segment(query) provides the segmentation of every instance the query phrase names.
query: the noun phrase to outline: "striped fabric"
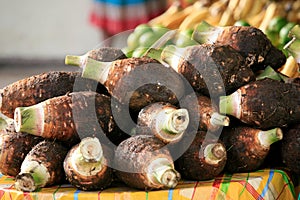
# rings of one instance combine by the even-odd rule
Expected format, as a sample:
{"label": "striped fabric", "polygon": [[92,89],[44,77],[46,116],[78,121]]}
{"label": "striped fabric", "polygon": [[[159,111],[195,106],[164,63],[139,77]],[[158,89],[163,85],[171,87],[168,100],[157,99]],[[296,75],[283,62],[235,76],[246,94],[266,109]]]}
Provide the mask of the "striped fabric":
{"label": "striped fabric", "polygon": [[13,184],[14,182],[12,178],[5,176],[0,176],[0,199],[3,200],[37,200],[41,199],[72,200],[90,199],[119,200],[155,200],[159,199],[176,200],[234,200],[238,199],[245,200],[295,200],[298,194],[295,193],[295,189],[289,177],[283,170],[267,169],[249,173],[226,174],[219,176],[212,180],[204,181],[183,181],[174,189],[145,192],[126,187],[125,185],[116,185],[102,191],[92,191],[94,192],[81,191],[69,185],[53,186],[54,187],[43,188],[37,192],[25,193],[15,190]]}
{"label": "striped fabric", "polygon": [[109,34],[113,35],[127,30],[134,29],[137,25],[148,22],[151,19],[161,14],[166,10],[167,6],[167,2],[164,0],[94,0],[93,4],[94,4],[90,14],[90,20],[91,24],[101,29],[106,30]]}

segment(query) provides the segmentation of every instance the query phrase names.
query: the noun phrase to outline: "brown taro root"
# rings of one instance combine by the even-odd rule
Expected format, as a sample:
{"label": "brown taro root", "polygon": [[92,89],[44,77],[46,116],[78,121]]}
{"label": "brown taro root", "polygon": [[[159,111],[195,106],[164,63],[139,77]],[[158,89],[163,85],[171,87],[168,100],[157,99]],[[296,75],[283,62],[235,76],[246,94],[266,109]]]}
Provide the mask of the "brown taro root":
{"label": "brown taro root", "polygon": [[300,175],[300,124],[296,124],[294,125],[289,127],[284,131],[284,135],[281,146],[281,155],[283,163],[292,171],[299,175]]}
{"label": "brown taro root", "polygon": [[220,113],[231,115],[247,124],[260,129],[268,129],[276,127],[285,127],[291,124],[298,123],[300,122],[300,88],[295,84],[286,83],[271,79],[265,78],[267,79],[258,80],[243,86],[233,93],[227,96],[221,96],[219,104]]}
{"label": "brown taro root", "polygon": [[183,177],[192,180],[206,180],[214,178],[222,172],[225,166],[227,158],[225,145],[220,141],[212,137],[206,137],[206,135],[211,133],[203,131],[198,131],[193,141],[185,152],[175,161],[176,167],[182,176]]}
{"label": "brown taro root", "polygon": [[50,71],[50,72],[43,73],[36,75],[31,76],[17,81],[7,86],[0,90],[0,112],[9,117],[13,118],[15,107],[31,106],[52,97],[63,95],[69,92],[76,91],[83,91],[90,90],[95,91],[106,94],[107,92],[104,86],[95,81],[88,79],[82,78],[79,72]]}
{"label": "brown taro root", "polygon": [[89,191],[96,190],[101,190],[110,186],[113,180],[113,171],[111,167],[111,163],[113,160],[113,152],[100,143],[99,139],[92,137],[86,137],[81,140],[80,143],[72,147],[65,158],[64,163],[64,169],[67,179],[72,185],[81,190]]}
{"label": "brown taro root", "polygon": [[189,123],[189,112],[185,109],[180,109],[168,103],[162,102],[157,102],[149,105],[142,109],[139,113],[137,121],[136,134],[150,134],[155,136],[159,139],[165,143],[171,143],[178,142],[184,135]]}
{"label": "brown taro root", "polygon": [[[166,67],[154,59],[146,57],[142,57],[140,58],[133,58],[121,59],[111,62],[101,62],[88,58],[86,63],[83,65],[82,77],[92,79],[98,81],[106,87],[109,93],[121,103],[121,104],[128,105],[131,110],[138,113],[142,108],[151,103],[160,101],[164,102],[168,102],[175,105],[182,96],[184,92],[184,83],[180,75],[170,68]],[[71,62],[67,56],[65,62],[68,64],[78,64],[80,67],[80,63],[73,63],[73,59]]]}
{"label": "brown taro root", "polygon": [[129,138],[120,143],[120,145],[116,148],[114,160],[115,160],[115,164],[116,174],[118,178],[129,186],[135,188],[145,190],[149,190],[165,188],[172,188],[176,187],[180,178],[180,175],[174,168],[173,160],[168,149],[164,146],[165,144],[157,138],[152,135],[137,135]]}
{"label": "brown taro root", "polygon": [[202,23],[195,30],[193,34],[193,39],[200,43],[212,43],[222,45],[229,45],[240,53],[247,61],[254,72],[261,70],[268,66],[270,66],[276,70],[282,66],[286,61],[286,57],[282,51],[275,47],[264,33],[259,29],[252,26],[235,26],[215,27]]}
{"label": "brown taro root", "polygon": [[124,139],[128,137],[124,132],[120,131],[112,116],[111,107],[111,97],[91,91],[89,92],[76,92],[61,96],[48,99],[38,104],[27,107],[18,107],[15,111],[15,118],[14,118],[16,130],[28,133],[50,139],[55,139],[69,143],[71,145],[78,143],[81,137],[91,136],[95,136],[105,140],[105,136],[115,144],[117,144]]}
{"label": "brown taro root", "polygon": [[13,120],[5,116],[1,115],[1,120],[5,121],[6,125],[1,128],[0,133],[0,170],[1,174],[15,177],[20,171],[21,165],[24,159],[27,154],[32,148],[34,146],[42,140],[43,138],[20,132],[16,132],[14,127]]}
{"label": "brown taro root", "polygon": [[227,150],[227,159],[225,169],[226,171],[231,173],[244,172],[250,172],[259,169],[262,165],[265,159],[268,154],[270,149],[270,145],[278,141],[282,140],[283,136],[282,130],[280,128],[276,128],[264,131],[250,127],[242,125],[233,126],[224,128],[222,133],[221,138],[225,145]]}
{"label": "brown taro root", "polygon": [[15,181],[15,189],[26,192],[32,192],[44,187],[64,183],[65,181],[65,175],[63,167],[63,162],[66,155],[68,151],[68,149],[60,143],[53,141],[44,140],[39,143],[33,147],[27,155],[22,163],[20,173],[16,176]]}
{"label": "brown taro root", "polygon": [[231,47],[227,45],[205,44],[200,45],[196,45],[180,48],[173,45],[170,45],[164,48],[161,55],[163,61],[169,64],[174,70],[183,75],[194,89],[196,91],[212,98],[218,97],[218,96],[230,93],[249,82],[255,80],[255,75],[246,62],[242,55]]}
{"label": "brown taro root", "polygon": [[199,93],[195,93],[196,95],[195,101],[193,98],[193,95],[189,94],[189,95],[184,96],[181,102],[183,104],[182,107],[187,109],[189,113],[190,117],[190,124],[189,126],[194,130],[200,129],[199,130],[214,132],[218,130],[222,127],[225,126],[229,126],[230,120],[231,119],[227,116],[219,114],[218,107],[209,97],[202,95]]}

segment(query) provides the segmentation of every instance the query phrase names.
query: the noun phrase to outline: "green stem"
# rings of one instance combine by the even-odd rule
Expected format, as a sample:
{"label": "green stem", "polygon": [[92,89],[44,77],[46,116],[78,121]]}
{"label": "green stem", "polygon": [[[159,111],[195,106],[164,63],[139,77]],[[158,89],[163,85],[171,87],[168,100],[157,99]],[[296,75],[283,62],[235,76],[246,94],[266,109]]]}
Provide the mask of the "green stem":
{"label": "green stem", "polygon": [[154,42],[151,46],[144,54],[144,56],[148,56],[148,51],[152,49],[160,49],[167,44],[168,40],[169,41],[175,37],[177,33],[177,30],[170,30],[168,31],[161,36],[158,40]]}
{"label": "green stem", "polygon": [[275,80],[281,80],[281,79],[280,75],[272,68],[273,67],[267,66],[263,72],[259,74],[256,78],[256,80],[264,79],[265,78],[269,78]]}
{"label": "green stem", "polygon": [[167,45],[162,51],[161,55],[161,59],[174,69],[177,73],[180,62],[184,57],[183,57],[186,50],[186,48],[185,47],[181,48],[177,47],[174,45]]}
{"label": "green stem", "polygon": [[233,93],[229,95],[225,96],[220,96],[219,105],[219,109],[221,114],[226,114],[234,116],[239,119],[241,115],[241,95],[239,90],[238,90]]}
{"label": "green stem", "polygon": [[166,187],[167,188],[173,188],[177,186],[178,182],[180,179],[180,174],[174,169],[173,165],[168,159],[164,158],[158,158],[154,160],[148,165],[148,169],[147,174],[149,179],[155,184],[162,185]]}
{"label": "green stem", "polygon": [[15,109],[14,118],[14,123],[16,131],[17,132],[24,132],[35,135],[39,136],[43,135],[44,127],[44,110],[43,105],[44,104],[40,103],[35,105],[27,107],[19,107]]}
{"label": "green stem", "polygon": [[82,77],[95,80],[103,84],[106,82],[109,71],[113,63],[114,62],[105,62],[97,61],[93,59],[89,58],[87,58],[85,65],[84,67],[83,65]]}
{"label": "green stem", "polygon": [[65,58],[65,64],[68,65],[77,66],[81,67],[84,66],[85,61],[86,63],[87,56],[81,56],[71,55],[67,55]]}
{"label": "green stem", "polygon": [[13,123],[13,119],[12,119],[1,113],[0,114],[0,130],[1,130],[5,129],[8,125]]}
{"label": "green stem", "polygon": [[260,130],[258,134],[258,138],[262,146],[268,147],[275,142],[282,140],[283,136],[283,133],[281,129],[279,128],[276,128],[272,129],[264,131]]}
{"label": "green stem", "polygon": [[289,37],[293,38],[284,46],[284,49],[287,49],[290,54],[297,60],[297,63],[300,63],[300,30],[300,25],[296,25],[290,30],[289,35]]}
{"label": "green stem", "polygon": [[209,24],[206,22],[204,21],[197,25],[197,26],[194,31],[192,35],[192,39],[196,41],[201,44],[208,43],[214,43],[216,40],[219,34],[223,29],[220,27],[216,27]]}
{"label": "green stem", "polygon": [[163,63],[163,60],[161,58],[162,49],[150,48],[149,48],[144,55],[145,56],[158,60],[160,63]]}
{"label": "green stem", "polygon": [[224,146],[220,143],[212,143],[214,144],[210,144],[205,147],[204,152],[205,161],[210,164],[217,164],[223,159],[226,157],[226,150]]}
{"label": "green stem", "polygon": [[[47,169],[47,168],[35,161],[33,161],[26,163],[26,164],[26,168],[22,168],[22,172],[16,176],[15,187],[18,190],[27,192],[31,192],[35,191],[39,188],[46,186],[47,183],[50,177],[50,175]],[[24,166],[25,166],[25,165],[21,165]]]}
{"label": "green stem", "polygon": [[210,122],[212,125],[217,126],[229,126],[230,120],[228,116],[222,115],[216,112],[214,112],[211,117]]}
{"label": "green stem", "polygon": [[296,39],[300,39],[300,25],[298,24],[296,25],[290,30],[289,35],[291,37],[295,37]]}

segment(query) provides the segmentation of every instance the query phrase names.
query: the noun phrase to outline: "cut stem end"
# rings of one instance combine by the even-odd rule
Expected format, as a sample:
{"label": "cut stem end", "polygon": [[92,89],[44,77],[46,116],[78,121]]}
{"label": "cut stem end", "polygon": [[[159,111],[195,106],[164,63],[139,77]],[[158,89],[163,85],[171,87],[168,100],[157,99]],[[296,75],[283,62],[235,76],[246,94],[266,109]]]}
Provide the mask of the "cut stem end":
{"label": "cut stem end", "polygon": [[215,126],[229,126],[230,122],[230,118],[228,116],[222,115],[216,112],[212,114],[210,121],[211,124]]}
{"label": "cut stem end", "polygon": [[101,160],[103,156],[103,152],[101,144],[98,138],[92,137],[89,137],[82,139],[79,145],[80,151],[83,157],[86,161],[87,162],[97,162]]}
{"label": "cut stem end", "polygon": [[282,129],[278,128],[274,128],[266,131],[259,131],[258,136],[258,138],[261,144],[262,145],[266,147],[270,147],[270,145],[280,140],[282,140],[283,136],[283,134]]}
{"label": "cut stem end", "polygon": [[67,55],[65,58],[65,64],[67,65],[76,66],[83,67],[84,64],[87,58],[86,56],[79,56],[71,55]]}
{"label": "cut stem end", "polygon": [[41,104],[37,104],[32,106],[26,107],[18,107],[15,109],[14,116],[14,125],[17,133],[18,132],[24,132],[35,135],[40,136],[43,134],[44,122],[44,110],[42,105]]}
{"label": "cut stem end", "polygon": [[213,143],[215,144],[210,144],[205,147],[204,152],[204,156],[207,163],[213,164],[217,164],[226,157],[226,150],[224,146],[220,143]]}

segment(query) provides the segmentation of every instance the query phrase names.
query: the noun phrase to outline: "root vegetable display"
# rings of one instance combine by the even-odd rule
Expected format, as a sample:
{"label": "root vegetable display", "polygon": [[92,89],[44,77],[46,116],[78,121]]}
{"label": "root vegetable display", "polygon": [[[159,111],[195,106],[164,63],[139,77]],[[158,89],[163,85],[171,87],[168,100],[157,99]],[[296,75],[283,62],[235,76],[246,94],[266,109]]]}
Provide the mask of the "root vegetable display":
{"label": "root vegetable display", "polygon": [[67,142],[72,145],[78,143],[80,138],[88,136],[95,136],[104,139],[104,135],[114,143],[118,143],[127,137],[127,135],[119,130],[113,119],[111,111],[111,97],[91,91],[89,92],[76,92],[61,96],[48,99],[38,104],[27,107],[18,107],[15,111],[15,124],[16,130],[29,133],[35,135],[50,139],[55,139]]}
{"label": "root vegetable display", "polygon": [[[170,68],[166,67],[154,59],[146,57],[134,58],[121,59],[111,62],[101,62],[88,58],[87,61],[83,67],[82,77],[92,79],[98,81],[104,85],[112,96],[113,96],[121,103],[127,105],[134,111],[139,112],[142,108],[151,103],[161,101],[176,104],[183,95],[184,93],[184,83],[180,75]],[[66,63],[70,63],[68,57],[66,57]]]}
{"label": "root vegetable display", "polygon": [[246,126],[241,125],[225,128],[223,130],[221,137],[226,147],[227,151],[227,159],[226,163],[225,170],[230,173],[246,172],[250,172],[258,169],[263,163],[270,149],[270,145],[278,141],[282,140],[283,136],[283,132],[280,128],[276,128],[264,131]]}
{"label": "root vegetable display", "polygon": [[13,118],[14,114],[14,108],[19,107],[30,106],[38,103],[50,98],[66,94],[66,93],[74,91],[89,90],[96,91],[100,93],[107,93],[105,87],[95,81],[87,79],[81,78],[80,72],[51,71],[31,76],[17,81],[7,86],[0,90],[0,111],[5,115],[9,117]]}
{"label": "root vegetable display", "polygon": [[1,174],[15,177],[20,171],[21,165],[27,154],[36,144],[42,141],[42,138],[25,133],[20,132],[16,132],[13,123],[13,119],[7,118],[6,119],[0,118],[7,122],[6,126],[0,130],[0,170]]}
{"label": "root vegetable display", "polygon": [[268,129],[276,127],[285,127],[292,124],[300,122],[300,88],[295,84],[282,82],[269,78],[255,81],[243,86],[228,96],[221,96],[219,104],[220,113],[231,115],[239,119],[243,122],[260,129]]}
{"label": "root vegetable display", "polygon": [[27,155],[22,163],[20,173],[16,176],[15,181],[15,189],[26,192],[31,192],[35,191],[40,188],[53,185],[65,183],[65,175],[63,167],[63,161],[68,151],[68,149],[60,143],[53,141],[44,140],[39,143],[33,147]]}
{"label": "root vegetable display", "polygon": [[180,175],[174,168],[173,161],[168,149],[164,147],[165,144],[153,135],[137,135],[129,138],[120,143],[115,152],[115,165],[117,170],[116,173],[119,179],[131,187],[143,190],[150,190],[168,188],[174,188],[178,183],[180,179]]}
{"label": "root vegetable display", "polygon": [[215,139],[206,137],[207,132],[203,131],[198,131],[193,141],[186,151],[175,161],[176,165],[175,165],[178,170],[183,177],[190,180],[205,180],[212,179],[220,174],[223,170],[225,166],[227,158],[226,150],[225,146],[222,142]]}
{"label": "root vegetable display", "polygon": [[178,142],[184,135],[189,123],[189,112],[185,109],[180,109],[168,103],[161,102],[157,102],[147,106],[141,110],[138,116],[137,123],[136,134],[151,134],[155,136],[165,143],[171,143]]}
{"label": "root vegetable display", "polygon": [[113,179],[113,171],[111,167],[113,159],[113,152],[111,152],[103,146],[97,138],[93,137],[86,137],[81,140],[80,143],[72,147],[65,158],[64,163],[64,170],[68,181],[74,186],[79,189],[87,191],[97,190],[101,190],[108,187],[112,183]]}
{"label": "root vegetable display", "polygon": [[197,130],[198,129],[200,130],[213,132],[218,130],[222,127],[225,126],[229,126],[230,120],[228,116],[220,114],[218,110],[218,107],[209,97],[196,93],[196,98],[197,99],[193,100],[193,96],[191,94],[187,95],[181,100],[183,104],[183,107],[187,109],[189,113],[190,117],[190,124],[189,126],[193,129]]}
{"label": "root vegetable display", "polygon": [[164,48],[161,54],[162,60],[169,64],[174,70],[183,75],[194,89],[194,90],[198,92],[214,98],[222,95],[231,93],[243,85],[255,80],[255,76],[253,72],[246,62],[243,56],[231,47],[227,45],[205,44],[200,45],[196,45],[183,48],[179,48],[173,45],[170,45]]}

